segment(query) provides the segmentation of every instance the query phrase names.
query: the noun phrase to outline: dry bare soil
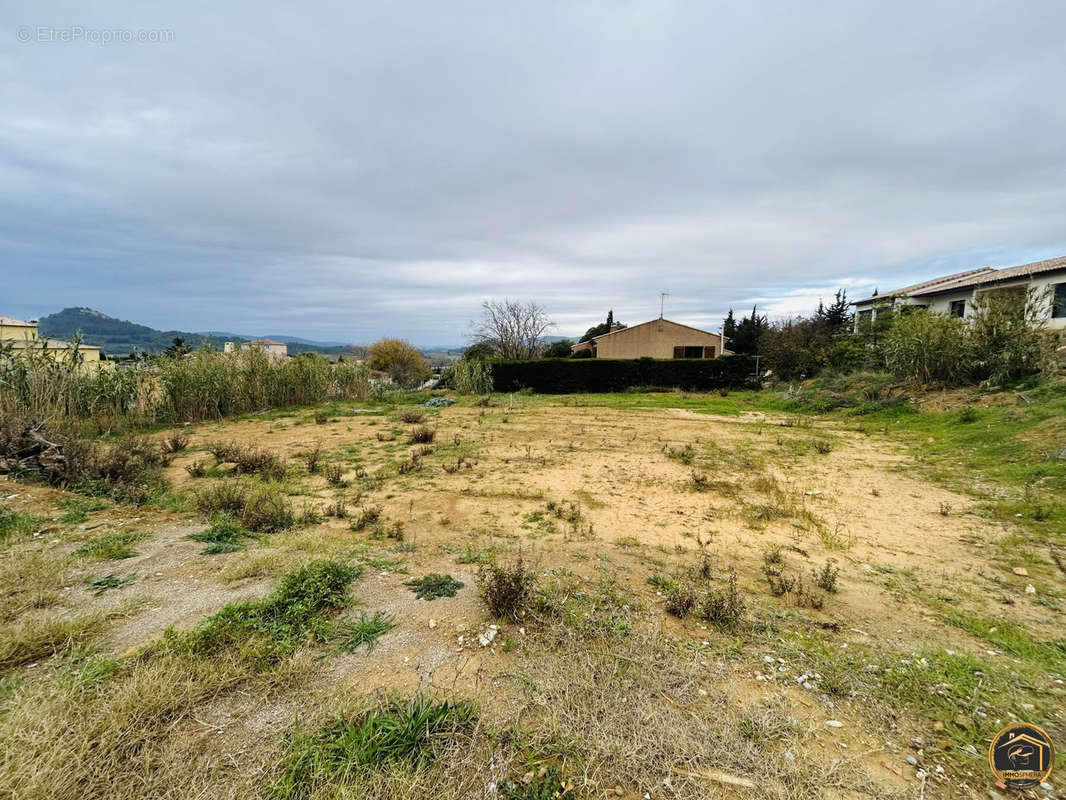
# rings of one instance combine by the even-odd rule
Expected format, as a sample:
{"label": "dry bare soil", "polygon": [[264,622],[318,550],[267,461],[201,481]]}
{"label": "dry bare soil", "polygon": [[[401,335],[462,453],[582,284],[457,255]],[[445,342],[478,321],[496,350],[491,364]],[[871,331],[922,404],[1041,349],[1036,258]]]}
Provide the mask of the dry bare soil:
{"label": "dry bare soil", "polygon": [[[719,416],[689,409],[574,406],[536,397],[500,397],[490,405],[423,409],[433,442],[411,443],[410,407],[312,409],[183,428],[190,440],[165,471],[173,493],[160,507],[96,503],[40,485],[0,480],[0,502],[29,522],[3,542],[0,796],[13,798],[166,797],[652,797],[988,797],[997,795],[984,759],[989,735],[1016,718],[1038,723],[1063,742],[1063,573],[1050,554],[1021,541],[1012,523],[979,512],[972,494],[948,491],[896,439],[834,419],[755,412]],[[264,656],[237,636],[204,647],[189,638],[226,605],[269,597],[292,570],[325,561],[361,567],[348,593],[311,632],[284,630],[289,643]],[[410,757],[352,759],[337,723],[416,697],[473,703],[473,717],[428,737]],[[193,498],[228,481],[276,490],[298,511],[317,511],[290,529],[243,538],[211,555],[191,535],[210,527]],[[519,560],[536,571],[535,594],[516,618],[495,618],[478,596],[478,570]],[[230,440],[272,451],[289,467],[281,482],[234,475],[207,448]],[[454,595],[421,600],[407,583],[434,572],[463,583]],[[345,643],[341,622],[371,621],[381,611],[362,646]],[[321,458],[312,475],[303,456],[320,446]],[[270,640],[277,628],[252,632]]]}

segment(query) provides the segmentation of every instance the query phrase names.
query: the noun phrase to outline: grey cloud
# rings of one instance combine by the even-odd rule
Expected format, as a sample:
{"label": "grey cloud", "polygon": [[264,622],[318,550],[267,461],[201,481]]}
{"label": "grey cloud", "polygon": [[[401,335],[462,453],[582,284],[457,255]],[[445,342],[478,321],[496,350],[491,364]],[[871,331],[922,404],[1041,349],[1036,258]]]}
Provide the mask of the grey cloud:
{"label": "grey cloud", "polygon": [[682,321],[716,326],[726,308],[759,299],[784,314],[835,286],[904,283],[929,271],[1014,263],[1066,252],[1066,52],[1060,43],[1066,8],[1059,2],[831,3],[649,3],[326,3],[309,12],[287,4],[233,3],[222,9],[116,3],[88,12],[76,4],[44,3],[3,13],[9,24],[174,30],[173,41],[158,44],[18,43],[13,36],[0,45],[0,103],[0,257],[5,269],[5,313],[39,314],[76,303],[158,326],[276,332],[362,342],[387,333],[427,342],[460,341],[484,297],[533,298],[548,306],[563,333],[580,332],[611,308],[633,322],[656,314],[658,291],[671,291],[667,311]]}

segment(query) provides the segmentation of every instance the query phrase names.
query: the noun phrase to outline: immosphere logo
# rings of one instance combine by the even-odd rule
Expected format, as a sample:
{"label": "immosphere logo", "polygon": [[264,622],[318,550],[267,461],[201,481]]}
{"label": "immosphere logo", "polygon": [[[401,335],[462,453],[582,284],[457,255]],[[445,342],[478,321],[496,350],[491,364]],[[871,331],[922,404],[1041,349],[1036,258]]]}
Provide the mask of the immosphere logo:
{"label": "immosphere logo", "polygon": [[1005,727],[992,739],[988,754],[989,764],[996,778],[1008,787],[1015,789],[1027,789],[1036,787],[1050,775],[1054,764],[1054,746],[1048,734],[1038,726],[1025,723],[1015,723]]}

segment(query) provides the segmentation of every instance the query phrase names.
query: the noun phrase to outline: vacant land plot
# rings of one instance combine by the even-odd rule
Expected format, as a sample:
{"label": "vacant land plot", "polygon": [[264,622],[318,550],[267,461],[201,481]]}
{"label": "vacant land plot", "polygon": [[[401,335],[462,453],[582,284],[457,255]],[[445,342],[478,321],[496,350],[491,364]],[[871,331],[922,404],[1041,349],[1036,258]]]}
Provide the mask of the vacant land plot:
{"label": "vacant land plot", "polygon": [[[988,797],[992,782],[983,757],[991,734],[1015,718],[1035,722],[1064,742],[1066,545],[1061,501],[1066,450],[1061,415],[1005,426],[1003,409],[848,416],[774,410],[753,396],[624,395],[612,397],[501,396],[445,408],[339,405],[184,427],[165,472],[171,491],[151,507],[94,501],[36,484],[1,480],[0,795],[13,798],[651,797]],[[995,436],[1005,451],[986,451]]]}

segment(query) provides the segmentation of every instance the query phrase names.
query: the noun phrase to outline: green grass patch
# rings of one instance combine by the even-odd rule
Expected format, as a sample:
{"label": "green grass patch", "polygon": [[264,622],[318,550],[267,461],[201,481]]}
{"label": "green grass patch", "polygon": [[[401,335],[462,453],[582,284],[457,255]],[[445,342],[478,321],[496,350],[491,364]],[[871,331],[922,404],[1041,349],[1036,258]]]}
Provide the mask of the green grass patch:
{"label": "green grass patch", "polygon": [[1024,660],[1036,668],[1066,676],[1066,637],[1049,641],[1040,641],[1034,638],[1020,626],[1003,619],[991,619],[979,617],[963,611],[955,611],[945,618],[946,622],[996,646],[1000,650],[1010,653]]}
{"label": "green grass patch", "polygon": [[27,513],[15,510],[4,506],[0,506],[0,544],[4,544],[29,535],[37,531],[44,522],[43,518]]}
{"label": "green grass patch", "polygon": [[138,554],[131,546],[150,537],[147,532],[127,531],[121,531],[97,537],[91,540],[75,551],[75,555],[99,561],[128,559]]}
{"label": "green grass patch", "polygon": [[372,771],[395,765],[412,770],[423,770],[431,764],[440,745],[444,744],[475,723],[474,707],[467,703],[433,702],[420,695],[406,702],[390,701],[351,715],[340,715],[328,726],[318,731],[298,731],[291,736],[282,767],[283,776],[272,788],[269,795],[273,800],[300,800],[313,796],[341,796],[343,787],[354,787]]}
{"label": "green grass patch", "polygon": [[464,584],[448,575],[444,575],[436,573],[430,573],[424,577],[407,581],[405,585],[411,588],[419,599],[431,600],[441,597],[454,597],[458,590],[463,588]]}
{"label": "green grass patch", "polygon": [[187,538],[209,545],[202,550],[200,554],[209,555],[233,552],[244,549],[248,540],[255,539],[255,535],[233,518],[227,515],[216,515],[212,521],[212,525],[206,530],[191,534]]}
{"label": "green grass patch", "polygon": [[71,498],[60,501],[59,505],[65,512],[60,520],[66,524],[79,524],[85,522],[89,519],[88,513],[105,509],[109,507],[110,503],[100,498]]}
{"label": "green grass patch", "polygon": [[93,580],[87,582],[89,588],[93,590],[93,594],[98,596],[111,589],[119,588],[126,585],[132,585],[135,581],[135,574],[130,574],[124,577],[112,574]]}
{"label": "green grass patch", "polygon": [[373,650],[379,637],[393,628],[395,624],[389,615],[380,611],[375,611],[371,616],[362,611],[358,621],[342,621],[335,624],[330,635],[331,641],[341,649],[347,652],[356,652],[358,648],[365,645],[368,653]]}
{"label": "green grass patch", "polygon": [[277,590],[261,600],[230,604],[207,619],[190,633],[178,634],[171,629],[166,632],[162,646],[199,655],[213,654],[225,649],[235,649],[261,667],[270,666],[307,641],[328,639],[330,631],[326,623],[327,618],[350,602],[347,586],[361,573],[358,567],[331,561],[317,561],[283,575]]}

